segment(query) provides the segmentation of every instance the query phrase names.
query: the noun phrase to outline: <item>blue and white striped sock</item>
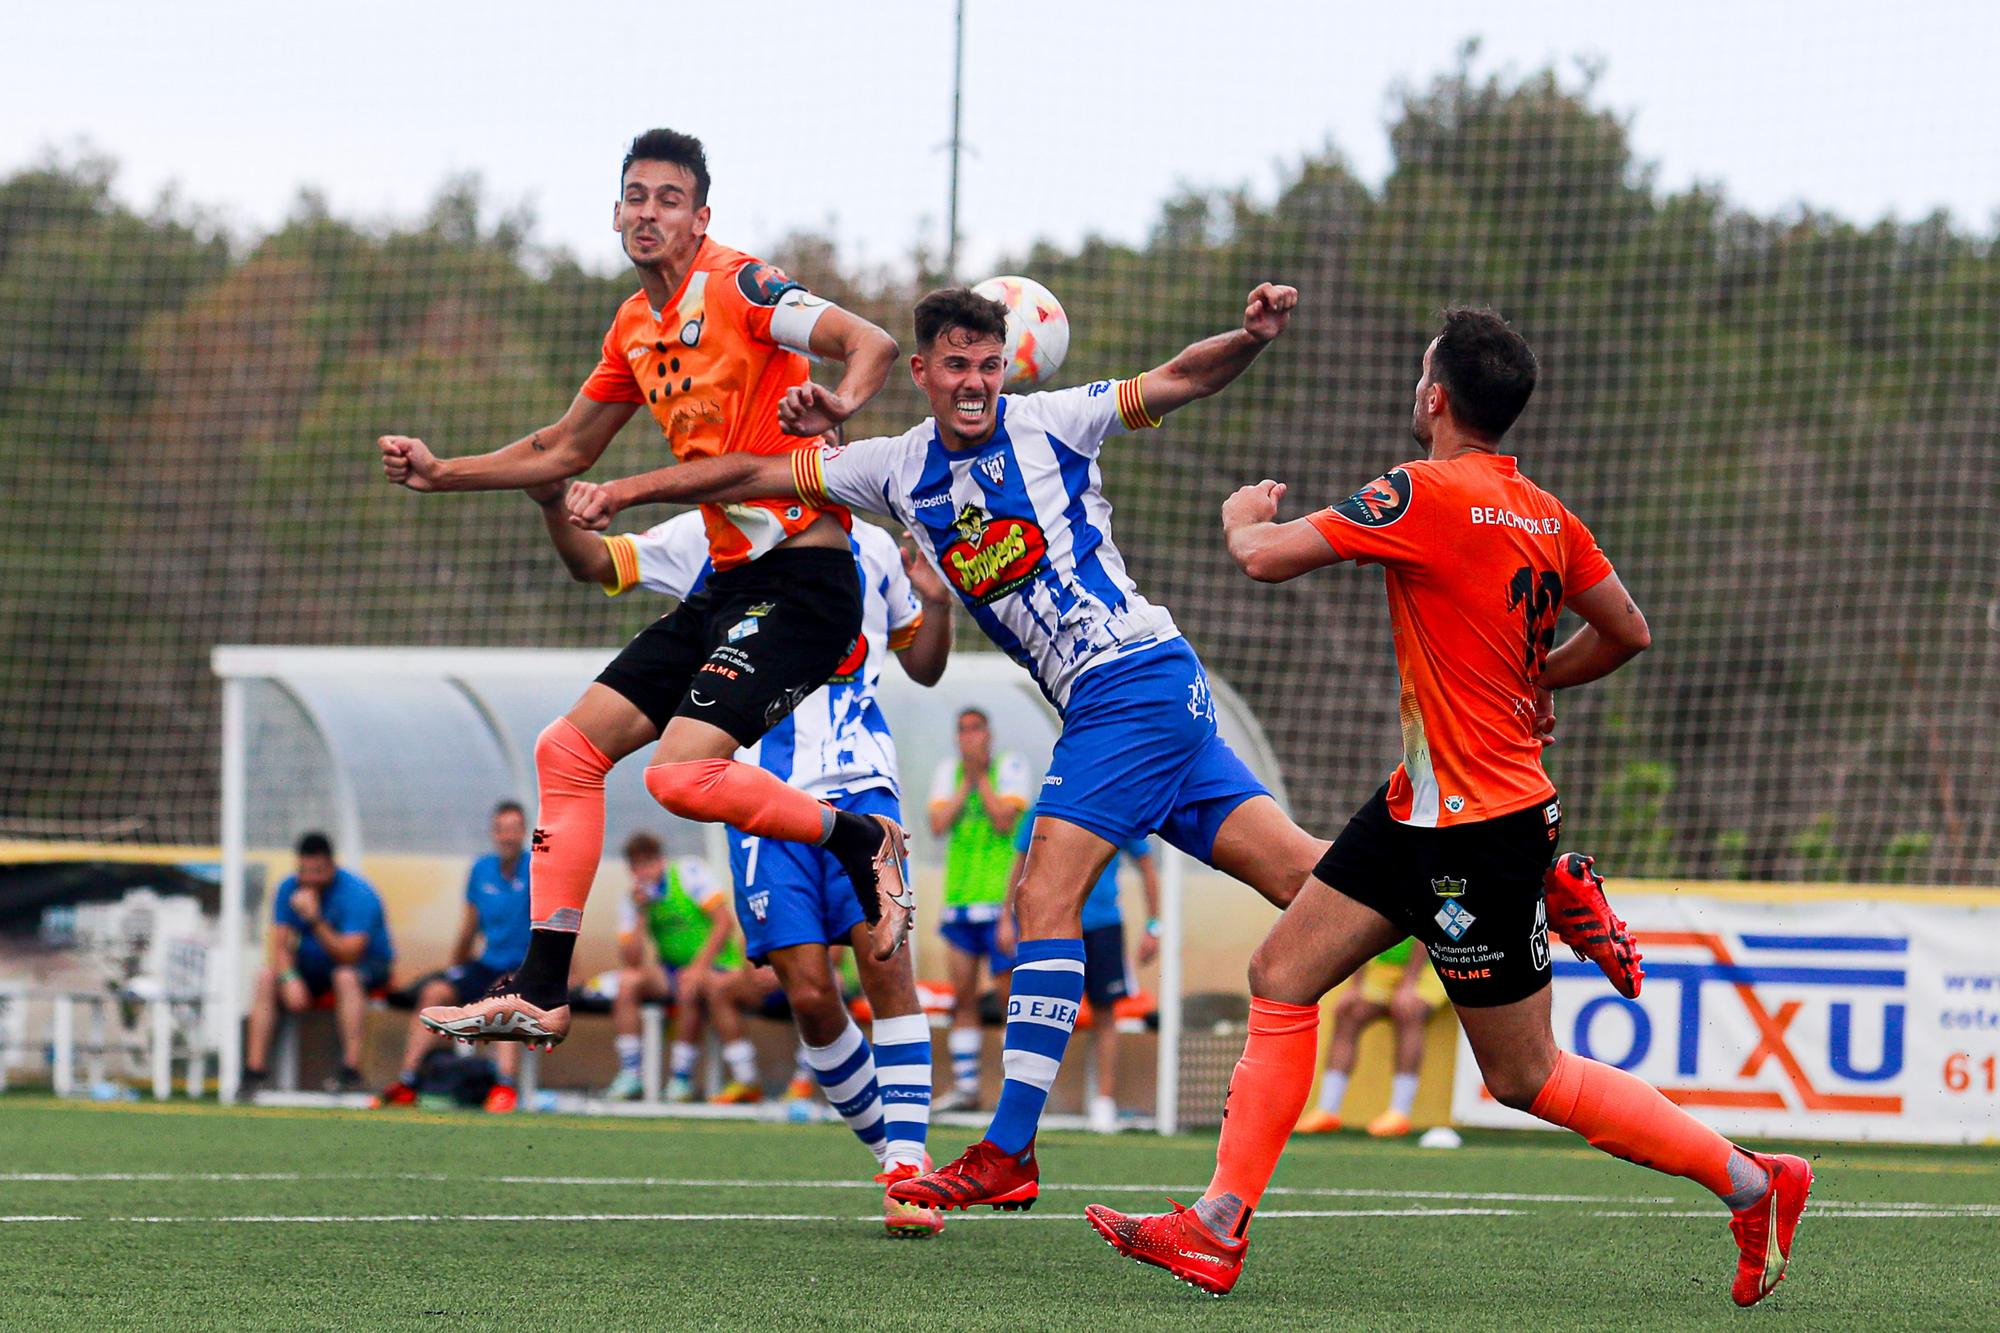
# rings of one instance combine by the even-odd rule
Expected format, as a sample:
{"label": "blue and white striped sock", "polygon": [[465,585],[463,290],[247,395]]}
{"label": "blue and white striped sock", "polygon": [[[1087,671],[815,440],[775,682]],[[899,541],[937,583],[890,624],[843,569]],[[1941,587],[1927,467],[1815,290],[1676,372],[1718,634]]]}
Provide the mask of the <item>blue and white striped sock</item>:
{"label": "blue and white striped sock", "polygon": [[1005,1153],[1017,1154],[1034,1139],[1039,1121],[1077,1017],[1084,990],[1084,949],[1080,939],[1039,939],[1020,942],[1012,975],[1003,1053],[1004,1084],[986,1138]]}
{"label": "blue and white striped sock", "polygon": [[884,1111],[873,1050],[859,1028],[849,1017],[845,1030],[830,1045],[805,1048],[807,1058],[830,1104],[880,1163],[885,1159],[887,1133],[884,1122]]}
{"label": "blue and white striped sock", "polygon": [[984,1034],[980,1027],[961,1028],[955,1027],[950,1030],[948,1038],[955,1088],[968,1092],[976,1092],[980,1081],[981,1062]]}
{"label": "blue and white striped sock", "polygon": [[928,1129],[932,1084],[932,1049],[928,1021],[921,1013],[878,1019],[873,1024],[874,1049],[886,1135],[886,1165],[922,1165]]}

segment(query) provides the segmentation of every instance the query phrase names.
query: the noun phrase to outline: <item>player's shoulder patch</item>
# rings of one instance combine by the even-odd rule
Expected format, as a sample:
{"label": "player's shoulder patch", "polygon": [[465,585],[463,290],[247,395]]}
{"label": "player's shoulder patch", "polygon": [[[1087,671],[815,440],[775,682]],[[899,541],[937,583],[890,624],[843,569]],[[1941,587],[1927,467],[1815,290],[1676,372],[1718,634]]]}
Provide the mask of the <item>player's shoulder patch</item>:
{"label": "player's shoulder patch", "polygon": [[742,266],[737,273],[739,292],[753,305],[775,307],[787,291],[803,290],[804,285],[775,266],[758,261],[752,261]]}
{"label": "player's shoulder patch", "polygon": [[1396,522],[1408,511],[1411,494],[1411,480],[1406,470],[1400,467],[1391,470],[1344,500],[1330,507],[1332,512],[1359,525],[1374,528],[1386,527]]}

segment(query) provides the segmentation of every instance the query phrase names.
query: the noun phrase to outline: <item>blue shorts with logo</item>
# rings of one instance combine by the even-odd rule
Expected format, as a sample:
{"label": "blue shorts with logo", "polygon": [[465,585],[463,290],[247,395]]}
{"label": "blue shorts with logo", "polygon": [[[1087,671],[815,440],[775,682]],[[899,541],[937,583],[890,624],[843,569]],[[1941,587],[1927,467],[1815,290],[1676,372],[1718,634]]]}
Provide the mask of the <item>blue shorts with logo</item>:
{"label": "blue shorts with logo", "polygon": [[[754,837],[729,829],[730,857],[736,911],[750,961],[760,967],[773,950],[805,944],[848,945],[853,927],[866,920],[850,880],[835,858],[818,845]],[[831,800],[833,806],[862,815],[880,814],[901,823],[900,804],[893,792],[878,787]]]}
{"label": "blue shorts with logo", "polygon": [[1074,686],[1035,813],[1072,822],[1117,845],[1154,833],[1198,860],[1208,863],[1220,825],[1242,802],[1268,792],[1218,734],[1214,703],[1203,668],[1185,640],[1177,639],[1083,673]]}

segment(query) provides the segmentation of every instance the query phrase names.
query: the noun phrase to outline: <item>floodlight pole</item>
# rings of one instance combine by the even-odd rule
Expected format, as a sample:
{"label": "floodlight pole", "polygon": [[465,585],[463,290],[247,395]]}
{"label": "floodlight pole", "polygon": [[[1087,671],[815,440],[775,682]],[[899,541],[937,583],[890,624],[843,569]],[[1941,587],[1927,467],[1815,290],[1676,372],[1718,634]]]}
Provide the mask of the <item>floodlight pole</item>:
{"label": "floodlight pole", "polygon": [[949,143],[949,164],[948,231],[944,275],[948,281],[956,279],[959,244],[959,224],[958,219],[960,179],[964,0],[957,0],[955,7],[955,47],[952,104],[952,125]]}

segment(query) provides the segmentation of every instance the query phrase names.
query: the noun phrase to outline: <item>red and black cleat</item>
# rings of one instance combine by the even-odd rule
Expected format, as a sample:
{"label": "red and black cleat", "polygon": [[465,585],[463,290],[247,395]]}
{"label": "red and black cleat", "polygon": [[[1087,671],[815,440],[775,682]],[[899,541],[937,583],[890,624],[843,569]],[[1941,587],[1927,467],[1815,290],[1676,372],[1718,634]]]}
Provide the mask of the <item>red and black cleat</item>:
{"label": "red and black cleat", "polygon": [[1594,962],[1622,996],[1637,998],[1643,978],[1642,957],[1626,924],[1611,910],[1603,891],[1603,879],[1593,871],[1594,858],[1576,852],[1560,855],[1545,872],[1544,883],[1549,928],[1559,941],[1571,948],[1578,959]]}
{"label": "red and black cleat", "polygon": [[1226,1238],[1215,1235],[1192,1211],[1170,1200],[1171,1213],[1142,1216],[1125,1215],[1099,1204],[1086,1207],[1086,1218],[1103,1239],[1117,1251],[1138,1262],[1162,1268],[1181,1281],[1217,1297],[1228,1294],[1240,1278],[1247,1249],[1247,1238]]}
{"label": "red and black cleat", "polygon": [[1019,1155],[1006,1154],[989,1141],[983,1140],[969,1147],[961,1157],[931,1172],[889,1184],[886,1196],[893,1201],[946,1210],[963,1209],[983,1205],[1006,1211],[1024,1211],[1032,1208],[1038,1196],[1038,1166],[1032,1141]]}

